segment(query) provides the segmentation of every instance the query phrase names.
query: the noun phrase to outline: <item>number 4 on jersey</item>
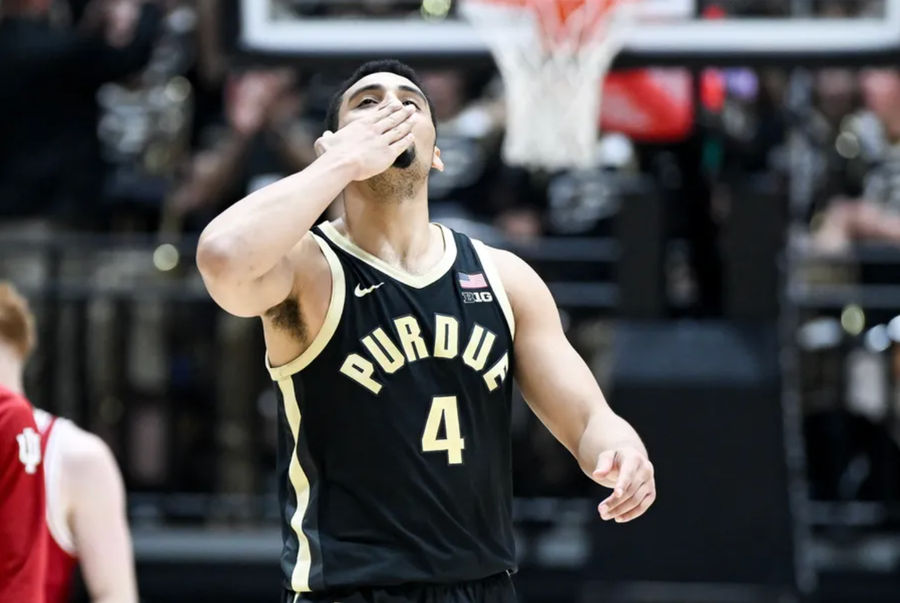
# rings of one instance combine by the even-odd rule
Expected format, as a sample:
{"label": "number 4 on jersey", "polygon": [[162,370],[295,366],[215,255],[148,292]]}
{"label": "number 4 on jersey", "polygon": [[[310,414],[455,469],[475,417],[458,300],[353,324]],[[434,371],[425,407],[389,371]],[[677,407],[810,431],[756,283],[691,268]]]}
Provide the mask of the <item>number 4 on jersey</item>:
{"label": "number 4 on jersey", "polygon": [[[449,465],[462,464],[462,451],[465,447],[465,443],[460,434],[460,428],[457,401],[456,396],[439,396],[433,398],[422,438],[422,452],[430,452],[447,451]],[[444,438],[438,438],[441,423],[444,424]]]}

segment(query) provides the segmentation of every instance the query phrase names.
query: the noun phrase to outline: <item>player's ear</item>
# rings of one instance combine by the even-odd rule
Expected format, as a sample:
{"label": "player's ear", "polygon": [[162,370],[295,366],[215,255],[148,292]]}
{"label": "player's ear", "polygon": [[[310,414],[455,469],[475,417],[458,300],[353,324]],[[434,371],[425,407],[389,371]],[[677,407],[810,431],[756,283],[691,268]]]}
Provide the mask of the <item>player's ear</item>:
{"label": "player's ear", "polygon": [[433,155],[432,168],[436,169],[441,172],[444,171],[444,164],[441,158],[441,152],[439,148],[435,145]]}

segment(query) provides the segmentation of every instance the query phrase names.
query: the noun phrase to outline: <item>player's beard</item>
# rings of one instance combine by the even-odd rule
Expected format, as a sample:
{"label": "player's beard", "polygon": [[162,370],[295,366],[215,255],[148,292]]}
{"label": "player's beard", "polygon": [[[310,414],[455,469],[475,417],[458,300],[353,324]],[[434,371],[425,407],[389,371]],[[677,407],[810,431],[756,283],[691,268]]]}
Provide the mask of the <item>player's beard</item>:
{"label": "player's beard", "polygon": [[379,198],[383,200],[401,200],[412,198],[419,187],[423,186],[428,172],[422,167],[421,162],[416,161],[417,155],[415,146],[411,146],[400,154],[389,169],[365,181],[372,192]]}
{"label": "player's beard", "polygon": [[416,147],[413,145],[401,153],[396,159],[392,166],[393,168],[405,169],[410,167],[416,158]]}

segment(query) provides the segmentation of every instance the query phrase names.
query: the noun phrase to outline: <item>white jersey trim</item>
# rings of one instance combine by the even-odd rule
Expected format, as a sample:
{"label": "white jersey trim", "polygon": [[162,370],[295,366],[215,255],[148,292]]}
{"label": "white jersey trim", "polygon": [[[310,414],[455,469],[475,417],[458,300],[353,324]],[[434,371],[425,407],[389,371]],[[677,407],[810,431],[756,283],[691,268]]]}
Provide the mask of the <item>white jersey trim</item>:
{"label": "white jersey trim", "polygon": [[295,374],[307,366],[321,353],[336,331],[342,314],[345,301],[346,291],[344,271],[336,254],[323,239],[312,233],[313,238],[320,247],[330,268],[332,279],[332,287],[329,305],[322,325],[318,333],[308,348],[291,362],[277,367],[271,365],[266,353],[265,362],[272,379],[278,381]]}
{"label": "white jersey trim", "polygon": [[46,520],[50,534],[59,547],[75,558],[77,551],[74,537],[69,527],[66,518],[66,510],[62,482],[62,459],[75,426],[66,419],[57,417],[48,437],[44,459],[44,467],[46,498]]}
{"label": "white jersey trim", "polygon": [[439,261],[425,273],[420,275],[410,273],[389,264],[380,258],[361,248],[348,238],[340,233],[329,221],[319,225],[321,230],[329,240],[346,252],[379,271],[404,284],[414,288],[421,289],[431,285],[445,275],[455,262],[457,254],[457,250],[455,240],[451,231],[442,225],[434,223],[440,230],[444,244],[444,252]]}
{"label": "white jersey trim", "polygon": [[500,306],[509,328],[510,334],[513,339],[515,338],[515,319],[514,314],[501,278],[495,264],[490,256],[490,250],[481,240],[471,239],[471,241],[493,292]]}
{"label": "white jersey trim", "polygon": [[289,522],[290,527],[298,539],[297,557],[291,574],[291,588],[297,592],[310,592],[309,580],[312,562],[309,539],[303,530],[303,521],[309,504],[310,486],[308,478],[299,462],[298,453],[298,445],[302,418],[292,379],[284,378],[277,382],[282,393],[285,413],[294,440],[294,444],[289,464],[288,475],[290,483],[296,494],[297,502],[295,511]]}

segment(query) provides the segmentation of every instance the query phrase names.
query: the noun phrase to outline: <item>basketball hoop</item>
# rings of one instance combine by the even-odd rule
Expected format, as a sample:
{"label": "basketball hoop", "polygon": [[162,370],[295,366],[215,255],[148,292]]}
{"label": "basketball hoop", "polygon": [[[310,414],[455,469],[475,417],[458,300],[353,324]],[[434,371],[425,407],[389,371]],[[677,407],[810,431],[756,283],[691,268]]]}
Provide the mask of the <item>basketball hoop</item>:
{"label": "basketball hoop", "polygon": [[601,101],[601,88],[598,83],[625,42],[631,25],[636,21],[638,0],[463,0],[460,11],[483,36],[493,55],[506,87],[507,128],[503,152],[505,161],[510,164],[551,170],[569,168],[589,168],[594,166],[597,141],[597,122]]}

